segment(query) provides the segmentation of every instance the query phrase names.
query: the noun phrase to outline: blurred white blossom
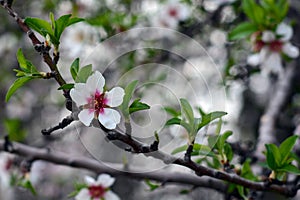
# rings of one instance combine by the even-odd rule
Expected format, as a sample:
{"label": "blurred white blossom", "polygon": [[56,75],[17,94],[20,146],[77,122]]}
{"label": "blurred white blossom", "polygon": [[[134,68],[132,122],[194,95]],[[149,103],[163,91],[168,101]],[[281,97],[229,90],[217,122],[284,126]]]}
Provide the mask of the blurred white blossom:
{"label": "blurred white blossom", "polygon": [[255,33],[252,38],[253,46],[253,50],[259,52],[251,55],[247,58],[247,64],[254,66],[260,65],[263,67],[263,71],[268,72],[280,73],[283,69],[282,62],[282,54],[283,54],[290,58],[297,58],[299,55],[299,51],[298,47],[292,45],[289,40],[293,37],[293,32],[292,27],[284,23],[280,23],[276,28],[275,32],[268,30],[264,31],[261,33]]}

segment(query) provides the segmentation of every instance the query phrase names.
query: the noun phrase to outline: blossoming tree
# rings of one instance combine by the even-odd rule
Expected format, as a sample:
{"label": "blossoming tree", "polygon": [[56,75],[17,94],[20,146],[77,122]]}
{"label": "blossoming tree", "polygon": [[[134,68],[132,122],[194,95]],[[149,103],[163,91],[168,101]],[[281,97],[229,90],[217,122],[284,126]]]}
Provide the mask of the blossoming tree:
{"label": "blossoming tree", "polygon": [[[267,199],[276,197],[298,198],[300,169],[299,126],[299,42],[299,2],[284,0],[211,0],[195,1],[191,0],[143,1],[98,1],[94,0],[60,1],[55,0],[35,1],[1,0],[0,55],[2,59],[1,88],[1,105],[6,108],[1,111],[0,166],[0,199],[64,199],[68,196],[77,200],[158,199]],[[207,195],[203,195],[203,191],[208,191]]]}

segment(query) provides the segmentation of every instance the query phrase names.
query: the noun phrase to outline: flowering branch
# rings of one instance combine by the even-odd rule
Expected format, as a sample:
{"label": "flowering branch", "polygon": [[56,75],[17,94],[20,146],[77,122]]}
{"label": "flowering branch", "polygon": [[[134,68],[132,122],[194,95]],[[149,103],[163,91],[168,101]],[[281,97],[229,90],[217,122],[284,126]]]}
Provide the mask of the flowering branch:
{"label": "flowering branch", "polygon": [[[25,24],[23,19],[11,8],[11,4],[9,4],[5,1],[4,0],[0,1],[0,5],[5,9],[6,9],[9,15],[13,17],[21,29],[27,34],[31,41],[33,45],[35,50],[39,53],[42,54],[44,62],[47,64],[52,72],[56,72],[54,77],[58,84],[61,86],[65,85],[66,83],[62,76],[61,75],[56,65],[59,57],[55,56],[53,60],[49,54],[49,47],[44,45],[44,43],[39,40],[35,35],[33,31]],[[67,99],[71,99],[70,95],[68,90],[64,89],[64,95]],[[68,108],[70,111],[69,107]]]}

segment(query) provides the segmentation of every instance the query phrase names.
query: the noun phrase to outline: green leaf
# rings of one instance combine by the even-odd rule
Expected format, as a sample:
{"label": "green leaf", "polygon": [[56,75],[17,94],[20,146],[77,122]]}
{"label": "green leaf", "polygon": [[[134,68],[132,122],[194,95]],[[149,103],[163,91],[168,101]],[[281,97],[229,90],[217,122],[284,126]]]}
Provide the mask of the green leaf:
{"label": "green leaf", "polygon": [[175,109],[171,107],[167,107],[167,106],[163,108],[167,113],[174,117],[179,117],[181,114],[181,112],[180,112]]}
{"label": "green leaf", "polygon": [[[193,146],[193,151],[198,153],[195,155],[205,155],[214,156],[210,153],[212,153],[212,151],[210,147],[209,146],[195,143]],[[181,146],[173,150],[171,154],[173,155],[187,150],[188,146],[189,145],[185,145]]]}
{"label": "green leaf", "polygon": [[190,125],[191,123],[191,126],[194,122],[194,117],[193,110],[191,106],[187,100],[182,98],[181,100],[180,98],[181,105],[183,112],[187,119]]}
{"label": "green leaf", "polygon": [[58,90],[69,90],[73,88],[74,88],[74,84],[70,83],[71,84],[65,84],[58,88]]}
{"label": "green leaf", "polygon": [[9,140],[14,141],[21,142],[25,140],[26,136],[27,135],[25,130],[23,129],[21,121],[18,119],[6,119],[4,120],[4,124],[7,134],[8,132]]}
{"label": "green leaf", "polygon": [[292,136],[291,136],[287,138],[287,139],[283,141],[279,147],[279,150],[281,154],[281,163],[279,164],[284,165],[288,158],[294,146],[295,145],[298,138],[298,136],[296,135]]}
{"label": "green leaf", "polygon": [[149,186],[149,190],[152,191],[153,191],[160,187],[160,185],[152,183],[149,179],[145,179],[145,183]]}
{"label": "green leaf", "polygon": [[256,25],[250,22],[246,22],[242,23],[237,26],[230,32],[228,36],[229,40],[237,40],[246,38],[252,34],[253,33],[257,31],[258,29]]}
{"label": "green leaf", "polygon": [[92,65],[91,64],[86,66],[85,66],[80,69],[77,75],[75,82],[78,83],[85,83],[89,76],[93,73],[92,69]]}
{"label": "green leaf", "polygon": [[243,0],[242,6],[243,10],[250,20],[254,23],[258,25],[260,25],[264,22],[265,18],[265,14],[263,8],[256,4],[255,0]]}
{"label": "green leaf", "polygon": [[22,182],[18,184],[18,185],[27,189],[34,195],[37,195],[36,191],[29,180],[23,180]]}
{"label": "green leaf", "polygon": [[131,114],[135,112],[143,110],[150,109],[150,106],[144,103],[140,102],[140,98],[139,98],[135,100],[134,100],[130,106],[129,109],[129,114]]}
{"label": "green leaf", "polygon": [[6,95],[6,99],[5,97],[6,102],[8,102],[12,95],[21,87],[26,83],[33,79],[34,78],[30,77],[25,76],[20,78],[19,78],[15,80],[15,81],[10,87]]}
{"label": "green leaf", "polygon": [[79,58],[76,58],[71,65],[70,70],[73,80],[75,81],[77,78],[78,73],[79,69],[79,60],[80,62]]}
{"label": "green leaf", "polygon": [[51,11],[49,15],[49,16],[51,23],[53,31],[55,28],[55,22],[54,15]]}
{"label": "green leaf", "polygon": [[229,137],[233,134],[232,131],[226,131],[226,132],[222,134],[218,140],[217,144],[217,148],[221,151],[223,150],[225,142],[228,138]]}
{"label": "green leaf", "polygon": [[233,152],[232,148],[231,148],[230,144],[226,143],[223,148],[224,150],[224,154],[226,155],[227,161],[231,162],[231,160],[232,160],[234,155]]}
{"label": "green leaf", "polygon": [[169,119],[165,124],[165,126],[176,125],[174,124],[180,125],[182,120],[176,117]]}
{"label": "green leaf", "polygon": [[71,17],[73,18],[69,18],[69,20],[67,24],[67,26],[69,26],[79,22],[85,21],[85,19],[76,17]]}
{"label": "green leaf", "polygon": [[[26,59],[23,53],[21,47],[17,52],[17,59],[21,69],[25,72],[30,75],[30,74],[37,73],[39,74],[39,72],[36,68],[31,62]],[[18,74],[17,75],[17,76],[21,74],[20,73]],[[18,72],[20,72],[19,70]]]}
{"label": "green leaf", "polygon": [[69,19],[71,16],[71,14],[67,14],[69,15],[64,15],[60,17],[56,20],[55,21],[55,26],[54,33],[55,37],[59,40],[62,33],[67,26],[68,24]]}
{"label": "green leaf", "polygon": [[227,114],[226,112],[218,111],[214,111],[216,112],[212,112],[203,116],[202,117],[201,123],[198,125],[198,129],[196,130],[200,130],[203,127],[210,123],[210,122]]}
{"label": "green leaf", "polygon": [[278,171],[282,171],[295,174],[298,175],[300,175],[300,169],[295,166],[291,164],[286,164],[288,165],[285,165],[281,167],[278,169],[276,170]]}
{"label": "green leaf", "polygon": [[49,22],[39,18],[26,17],[24,22],[32,29],[36,31],[43,36],[46,37],[47,33],[48,34],[53,36],[53,31]]}
{"label": "green leaf", "polygon": [[188,133],[190,132],[192,128],[191,125],[180,119],[176,117],[169,119],[165,124],[165,126],[176,125],[180,125],[186,129]]}
{"label": "green leaf", "polygon": [[265,145],[267,152],[266,156],[267,158],[267,163],[270,169],[274,170],[278,169],[279,165],[280,167],[281,155],[277,146],[273,144],[265,144]]}
{"label": "green leaf", "polygon": [[124,94],[122,105],[121,103],[120,108],[122,112],[126,119],[127,118],[129,117],[129,103],[131,99],[135,89],[138,83],[138,80],[134,80],[136,81],[133,81],[126,86],[125,91],[125,96]]}

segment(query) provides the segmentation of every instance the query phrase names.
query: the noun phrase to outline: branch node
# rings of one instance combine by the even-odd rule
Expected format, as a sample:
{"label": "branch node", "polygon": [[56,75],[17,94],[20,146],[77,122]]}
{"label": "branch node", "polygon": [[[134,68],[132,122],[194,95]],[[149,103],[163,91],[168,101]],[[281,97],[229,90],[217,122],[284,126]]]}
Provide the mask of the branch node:
{"label": "branch node", "polygon": [[12,143],[9,139],[9,137],[7,134],[4,138],[4,150],[11,153],[14,152],[14,148]]}

